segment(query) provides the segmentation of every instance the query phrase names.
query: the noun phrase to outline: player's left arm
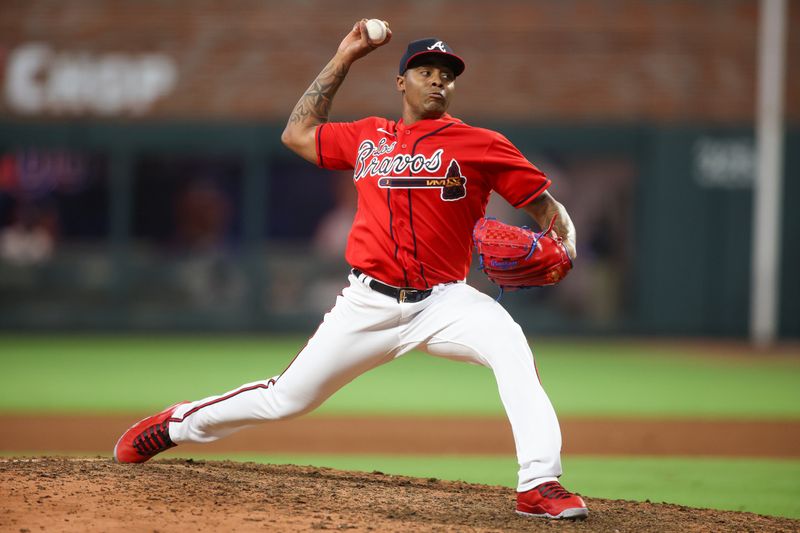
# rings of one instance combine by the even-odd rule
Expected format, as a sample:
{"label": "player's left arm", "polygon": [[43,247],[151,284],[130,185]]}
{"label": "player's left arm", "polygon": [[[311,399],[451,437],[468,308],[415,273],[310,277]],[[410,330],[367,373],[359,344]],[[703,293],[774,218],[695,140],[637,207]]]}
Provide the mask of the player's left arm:
{"label": "player's left arm", "polygon": [[558,215],[554,226],[554,230],[557,235],[563,239],[563,243],[570,257],[574,260],[576,257],[576,232],[575,227],[565,207],[553,198],[553,196],[547,191],[544,192],[528,204],[522,207],[537,223],[543,230],[547,228],[554,215]]}

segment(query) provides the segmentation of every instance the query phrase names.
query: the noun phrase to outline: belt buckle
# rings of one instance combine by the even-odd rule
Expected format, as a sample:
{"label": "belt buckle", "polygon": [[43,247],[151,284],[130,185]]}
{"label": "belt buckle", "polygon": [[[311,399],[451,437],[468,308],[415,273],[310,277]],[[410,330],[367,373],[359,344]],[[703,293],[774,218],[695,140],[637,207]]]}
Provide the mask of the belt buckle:
{"label": "belt buckle", "polygon": [[408,291],[405,289],[400,289],[398,297],[398,302],[403,304],[406,300]]}

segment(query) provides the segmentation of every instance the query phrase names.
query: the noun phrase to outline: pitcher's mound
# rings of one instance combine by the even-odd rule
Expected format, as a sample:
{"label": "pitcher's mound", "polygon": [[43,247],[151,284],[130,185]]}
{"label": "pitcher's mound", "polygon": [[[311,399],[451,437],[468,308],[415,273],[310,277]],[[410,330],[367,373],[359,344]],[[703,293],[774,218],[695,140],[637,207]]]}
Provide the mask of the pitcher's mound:
{"label": "pitcher's mound", "polygon": [[476,532],[480,531],[641,532],[799,531],[800,521],[744,513],[694,509],[681,506],[585,498],[590,509],[589,519],[577,522],[553,521],[520,517],[514,513],[514,490],[509,488],[369,473],[347,472],[321,468],[247,463],[180,460],[157,460],[141,465],[118,465],[107,459],[45,457],[0,460],[0,531],[36,532],[41,531],[300,531],[315,530]]}

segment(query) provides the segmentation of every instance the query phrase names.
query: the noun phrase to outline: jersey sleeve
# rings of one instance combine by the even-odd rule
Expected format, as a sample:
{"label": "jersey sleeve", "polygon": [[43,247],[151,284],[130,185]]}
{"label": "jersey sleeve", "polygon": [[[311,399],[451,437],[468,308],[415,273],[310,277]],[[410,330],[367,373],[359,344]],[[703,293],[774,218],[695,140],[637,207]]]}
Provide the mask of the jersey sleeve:
{"label": "jersey sleeve", "polygon": [[353,169],[355,164],[358,146],[361,139],[361,133],[365,123],[370,119],[365,119],[353,122],[342,122],[324,123],[318,126],[315,131],[315,141],[317,156],[317,165],[323,168],[334,170],[344,170]]}
{"label": "jersey sleeve", "polygon": [[551,182],[545,174],[524,157],[520,151],[506,138],[497,133],[488,148],[484,159],[492,188],[514,207],[519,208],[525,206],[536,198],[550,186]]}

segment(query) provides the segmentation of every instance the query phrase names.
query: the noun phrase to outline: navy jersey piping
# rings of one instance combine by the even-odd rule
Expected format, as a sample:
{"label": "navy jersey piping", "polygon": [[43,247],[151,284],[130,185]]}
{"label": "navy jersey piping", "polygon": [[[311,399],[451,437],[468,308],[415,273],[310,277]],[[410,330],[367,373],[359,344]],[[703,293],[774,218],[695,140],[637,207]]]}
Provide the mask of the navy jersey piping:
{"label": "navy jersey piping", "polygon": [[533,197],[537,196],[541,191],[549,186],[551,180],[546,180],[542,185],[519,202],[513,206],[516,208],[523,205],[527,202]]}
{"label": "navy jersey piping", "polygon": [[322,129],[327,123],[322,123],[319,127],[317,134],[317,153],[319,161],[319,166],[324,168],[321,146]]}

